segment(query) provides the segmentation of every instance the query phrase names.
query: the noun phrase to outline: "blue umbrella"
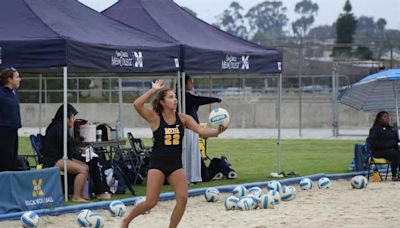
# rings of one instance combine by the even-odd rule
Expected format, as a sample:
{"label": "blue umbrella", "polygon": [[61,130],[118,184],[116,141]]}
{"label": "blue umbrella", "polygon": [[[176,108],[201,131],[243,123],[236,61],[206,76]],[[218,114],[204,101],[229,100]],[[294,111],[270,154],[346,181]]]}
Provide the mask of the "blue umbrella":
{"label": "blue umbrella", "polygon": [[352,85],[340,94],[338,98],[339,102],[354,108],[358,110],[368,111],[391,110],[396,110],[397,126],[399,126],[399,109],[398,96],[400,85],[400,68],[396,68],[394,69],[386,70],[368,76],[362,79],[358,82]]}

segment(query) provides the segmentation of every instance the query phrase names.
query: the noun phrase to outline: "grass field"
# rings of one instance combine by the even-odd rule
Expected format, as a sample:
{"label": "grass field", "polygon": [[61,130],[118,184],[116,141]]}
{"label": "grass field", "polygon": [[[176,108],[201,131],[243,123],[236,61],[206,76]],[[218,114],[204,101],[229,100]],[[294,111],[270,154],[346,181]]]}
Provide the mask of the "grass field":
{"label": "grass field", "polygon": [[[237,172],[239,177],[233,180],[223,180],[207,182],[194,185],[190,185],[190,188],[196,188],[210,186],[215,186],[229,184],[256,182],[268,180],[269,173],[277,171],[277,147],[276,140],[270,139],[217,139],[213,138],[208,140],[207,145],[207,154],[211,157],[227,156],[229,161]],[[353,140],[316,140],[288,139],[281,142],[281,171],[288,172],[293,171],[301,175],[306,175],[318,173],[339,173],[348,172],[348,167],[353,157],[355,143],[362,143],[361,141]],[[20,154],[32,154],[32,149],[28,137],[20,137]],[[145,185],[136,185],[135,190],[137,195],[145,195]],[[113,195],[114,199],[131,197],[130,193],[122,195]],[[163,192],[171,191],[170,186],[165,186]],[[150,139],[145,139],[145,143],[150,143]]]}

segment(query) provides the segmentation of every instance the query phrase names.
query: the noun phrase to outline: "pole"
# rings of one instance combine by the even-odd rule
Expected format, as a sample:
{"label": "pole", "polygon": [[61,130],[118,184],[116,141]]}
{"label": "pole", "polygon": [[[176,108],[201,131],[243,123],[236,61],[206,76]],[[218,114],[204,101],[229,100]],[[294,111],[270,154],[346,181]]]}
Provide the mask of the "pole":
{"label": "pole", "polygon": [[67,164],[68,157],[67,154],[67,133],[68,135],[67,128],[67,102],[68,104],[67,95],[67,78],[68,72],[67,67],[63,67],[63,151],[64,171],[64,200],[68,202],[68,189]]}
{"label": "pole", "polygon": [[277,111],[278,121],[278,132],[277,149],[277,173],[280,173],[280,151],[281,133],[281,112],[282,94],[282,73],[280,73],[279,78],[278,97],[278,107]]}
{"label": "pole", "polygon": [[42,134],[42,74],[39,74],[39,133]]}
{"label": "pole", "polygon": [[337,98],[336,90],[337,81],[336,83],[337,68],[336,70],[337,64],[335,63],[333,63],[332,80],[332,134],[335,138],[336,137],[338,136],[337,125],[338,125],[337,118],[337,101],[336,96]]}

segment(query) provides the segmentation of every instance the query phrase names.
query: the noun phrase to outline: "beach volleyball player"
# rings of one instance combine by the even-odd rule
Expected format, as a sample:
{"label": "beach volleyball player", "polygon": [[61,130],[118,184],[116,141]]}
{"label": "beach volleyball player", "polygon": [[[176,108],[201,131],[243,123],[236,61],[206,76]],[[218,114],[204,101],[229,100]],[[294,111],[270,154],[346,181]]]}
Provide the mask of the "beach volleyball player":
{"label": "beach volleyball player", "polygon": [[[152,83],[152,88],[134,101],[133,105],[139,115],[145,119],[153,132],[154,144],[150,159],[150,166],[147,177],[146,196],[146,200],[135,207],[122,219],[121,228],[127,228],[131,220],[149,210],[157,204],[164,181],[166,177],[176,196],[176,204],[171,215],[170,220],[169,227],[177,227],[184,213],[186,207],[188,196],[188,184],[184,170],[182,167],[182,141],[184,134],[184,128],[189,128],[203,137],[216,137],[227,128],[223,127],[217,129],[203,128],[190,116],[176,111],[178,102],[174,91],[170,89],[165,89],[162,80],[158,80]],[[155,95],[152,105],[152,109],[149,109],[144,106],[145,102],[153,96]]]}

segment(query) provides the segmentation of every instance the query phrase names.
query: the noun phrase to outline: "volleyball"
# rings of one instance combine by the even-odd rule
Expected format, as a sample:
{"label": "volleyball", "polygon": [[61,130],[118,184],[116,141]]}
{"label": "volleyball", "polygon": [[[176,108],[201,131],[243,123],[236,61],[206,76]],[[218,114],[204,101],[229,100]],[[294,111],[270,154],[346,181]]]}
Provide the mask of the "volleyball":
{"label": "volleyball", "polygon": [[282,193],[281,192],[282,187],[279,181],[278,181],[272,180],[274,181],[269,181],[266,183],[268,190],[274,190],[278,192],[278,193]]}
{"label": "volleyball", "polygon": [[209,115],[209,123],[211,127],[217,129],[220,127],[226,127],[229,125],[230,119],[229,114],[225,109],[221,108],[216,108],[212,110]]}
{"label": "volleyball", "polygon": [[81,210],[77,217],[77,221],[80,227],[90,227],[91,225],[91,224],[88,218],[90,217],[88,216],[92,213],[91,210],[87,209],[83,209],[85,210]]}
{"label": "volleyball", "polygon": [[259,197],[252,194],[248,194],[248,195],[244,197],[248,197],[252,199],[253,201],[253,209],[257,209],[260,202],[260,198]]}
{"label": "volleyball", "polygon": [[39,217],[36,212],[31,211],[30,211],[23,213],[23,214],[20,219],[24,228],[36,228],[38,226],[39,222]]}
{"label": "volleyball", "polygon": [[214,188],[207,188],[204,195],[207,202],[215,202],[217,201],[219,197],[219,193],[218,189]]}
{"label": "volleyball", "polygon": [[327,188],[331,187],[332,184],[330,180],[328,179],[330,178],[324,177],[323,177],[319,179],[318,183],[318,187],[321,189]]}
{"label": "volleyball", "polygon": [[262,192],[261,188],[257,187],[253,187],[249,189],[248,192],[248,193],[253,195],[259,197],[261,196],[263,192]]}
{"label": "volleyball", "polygon": [[226,210],[235,210],[237,208],[237,204],[239,200],[240,199],[234,196],[230,196],[225,200],[224,205]]}
{"label": "volleyball", "polygon": [[92,213],[94,212],[90,213],[88,217],[88,221],[90,222],[90,227],[96,228],[100,228],[104,227],[104,223],[103,218],[99,215],[101,214],[96,213]]}
{"label": "volleyball", "polygon": [[247,194],[247,190],[243,185],[239,185],[237,186],[233,189],[232,194],[238,198],[240,198],[246,195]]}
{"label": "volleyball", "polygon": [[250,197],[245,197],[247,196],[240,198],[237,204],[237,207],[239,210],[246,211],[253,209],[254,209],[254,204],[255,204],[254,200]]}
{"label": "volleyball", "polygon": [[289,187],[287,186],[283,186],[282,189],[281,200],[284,201],[289,201],[295,198],[296,194],[296,191],[294,187],[290,186]]}
{"label": "volleyball", "polygon": [[368,182],[366,177],[359,175],[358,176],[354,176],[351,180],[351,186],[356,189],[362,189],[367,187]]}
{"label": "volleyball", "polygon": [[278,192],[275,190],[270,190],[268,193],[269,197],[270,195],[271,197],[274,202],[274,204],[279,204],[280,200],[281,200],[281,196],[280,196],[279,192]]}
{"label": "volleyball", "polygon": [[109,206],[109,210],[112,216],[116,216],[123,217],[126,212],[126,207],[122,201],[117,201],[119,200],[111,202]]}
{"label": "volleyball", "polygon": [[264,209],[274,208],[275,202],[273,198],[267,194],[262,194],[264,195],[261,195],[259,204],[259,208]]}
{"label": "volleyball", "polygon": [[312,180],[309,178],[302,178],[300,181],[299,185],[301,189],[305,190],[309,190],[313,189],[313,185],[314,185]]}

